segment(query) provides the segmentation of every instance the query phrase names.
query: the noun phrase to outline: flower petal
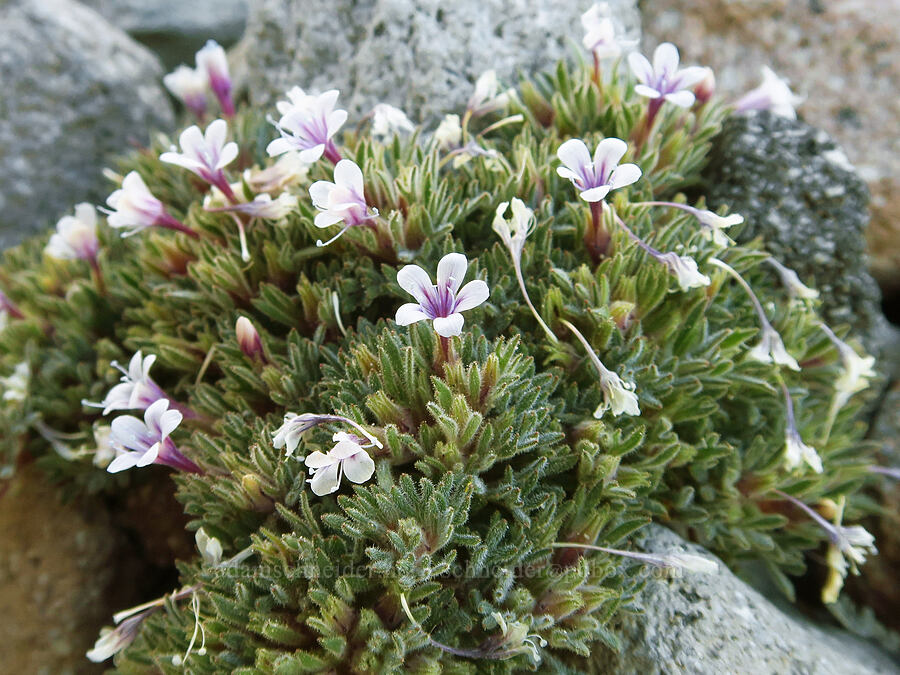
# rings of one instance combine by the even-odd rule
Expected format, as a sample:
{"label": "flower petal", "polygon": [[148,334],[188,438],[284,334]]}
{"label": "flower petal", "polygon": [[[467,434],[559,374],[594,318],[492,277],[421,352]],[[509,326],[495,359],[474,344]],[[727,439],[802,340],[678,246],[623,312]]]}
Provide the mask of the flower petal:
{"label": "flower petal", "polygon": [[344,474],[350,482],[360,484],[365,482],[371,478],[375,469],[375,465],[373,460],[365,450],[361,449],[352,456],[344,460],[343,465]]}
{"label": "flower petal", "polygon": [[363,175],[359,166],[351,160],[347,159],[342,159],[335,165],[334,172],[334,181],[336,185],[347,188],[360,197],[364,194]]}
{"label": "flower petal", "polygon": [[466,284],[457,294],[454,312],[460,312],[468,310],[478,306],[486,301],[490,295],[488,286],[483,280],[473,280]]}
{"label": "flower petal", "polygon": [[205,132],[205,144],[208,149],[214,152],[215,157],[219,155],[226,141],[227,131],[227,123],[222,119],[217,119],[210,123]]}
{"label": "flower petal", "polygon": [[434,287],[428,274],[425,270],[416,265],[405,265],[397,274],[397,282],[402,288],[413,296],[418,301],[420,305],[429,306],[429,295],[433,293]]}
{"label": "flower petal", "polygon": [[456,253],[451,253],[446,255],[439,261],[437,269],[437,285],[440,287],[448,287],[454,295],[460,287],[467,271],[468,263],[467,259],[464,254]]}
{"label": "flower petal", "polygon": [[642,174],[641,168],[634,164],[629,163],[618,166],[614,171],[610,180],[610,185],[612,189],[620,188],[634,183],[641,178]]}
{"label": "flower petal", "polygon": [[653,68],[655,76],[659,78],[665,75],[669,76],[674,75],[678,68],[680,59],[678,50],[673,43],[666,42],[659,45],[654,52],[653,59]]}
{"label": "flower petal", "polygon": [[433,320],[433,325],[436,332],[441,336],[446,338],[457,336],[461,333],[464,322],[464,317],[458,313],[454,313],[447,317],[438,317]]}
{"label": "flower petal", "polygon": [[646,84],[653,78],[653,67],[647,58],[638,52],[633,52],[628,55],[628,63],[633,73],[641,83]]}
{"label": "flower petal", "polygon": [[624,155],[627,150],[627,144],[619,138],[612,137],[604,139],[598,143],[593,158],[594,170],[597,181],[602,184],[608,184],[612,172]]}
{"label": "flower petal", "polygon": [[665,95],[665,100],[679,107],[688,108],[692,106],[695,100],[695,96],[691,91],[684,90],[671,93]]}
{"label": "flower petal", "polygon": [[308,481],[314,494],[318,496],[324,496],[333,493],[338,489],[340,481],[339,472],[341,463],[337,462],[330,466],[316,471],[314,477]]}
{"label": "flower petal", "polygon": [[635,86],[634,91],[638,95],[653,99],[659,98],[662,94],[659,90],[643,84],[639,84]]}
{"label": "flower petal", "polygon": [[428,319],[428,316],[419,304],[415,303],[407,303],[398,308],[395,318],[395,322],[401,326],[406,326],[424,319]]}
{"label": "flower petal", "polygon": [[238,145],[234,142],[228,142],[222,150],[218,161],[214,168],[217,169],[221,169],[229,164],[238,156],[239,152]]}
{"label": "flower petal", "polygon": [[589,150],[583,141],[579,139],[570,139],[561,145],[557,151],[557,156],[563,164],[566,167],[573,172],[580,178],[583,174],[584,167],[591,165],[591,159]]}
{"label": "flower petal", "polygon": [[142,456],[142,453],[136,452],[123,452],[114,458],[107,467],[107,471],[110,473],[116,473],[135,467]]}
{"label": "flower petal", "polygon": [[604,199],[611,189],[611,186],[607,185],[603,185],[580,192],[580,197],[584,200],[590,202],[597,202]]}

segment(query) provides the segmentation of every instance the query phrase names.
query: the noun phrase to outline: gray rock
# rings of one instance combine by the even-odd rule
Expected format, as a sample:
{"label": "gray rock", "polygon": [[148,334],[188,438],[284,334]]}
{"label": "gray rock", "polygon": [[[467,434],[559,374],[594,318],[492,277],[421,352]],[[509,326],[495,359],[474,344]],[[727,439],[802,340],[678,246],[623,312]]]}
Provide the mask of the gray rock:
{"label": "gray rock", "polygon": [[[511,83],[517,72],[530,73],[551,69],[556,61],[582,49],[580,16],[589,3],[558,0],[355,0],[253,0],[244,43],[248,71],[243,76],[253,102],[267,106],[293,85],[319,91],[337,87],[342,91],[341,103],[356,114],[368,112],[375,103],[383,101],[403,108],[413,119],[428,120],[450,109],[463,107],[472,89],[472,83],[483,71],[494,68],[502,80]],[[617,21],[630,38],[639,38],[640,20],[636,0],[613,0],[610,4]]]}
{"label": "gray rock", "polygon": [[43,230],[77,201],[102,199],[109,189],[100,172],[113,156],[147,140],[152,129],[172,126],[173,116],[169,100],[159,84],[161,69],[155,57],[93,11],[71,0],[13,0],[0,4],[0,79],[4,90],[0,100],[0,249],[15,243],[31,232]]}
{"label": "gray rock", "polygon": [[[900,673],[900,668],[874,646],[837,629],[818,627],[801,617],[789,617],[735,576],[722,563],[716,575],[684,572],[681,577],[657,575],[649,581],[634,603],[641,614],[625,614],[615,629],[623,644],[621,651],[610,656],[603,673],[654,675],[665,673],[689,673],[693,675],[748,674],[858,675]],[[713,559],[713,555],[698,546],[687,543],[669,530],[653,524],[644,539],[643,549],[654,553],[689,552]]]}
{"label": "gray rock", "polygon": [[194,53],[209,39],[214,39],[226,46],[235,43],[242,35],[246,24],[248,12],[248,0],[156,0],[150,3],[145,0],[81,0],[112,23],[125,31],[157,53],[169,69],[181,62],[192,63]]}
{"label": "gray rock", "polygon": [[769,252],[797,272],[802,280],[815,286],[822,293],[826,320],[834,325],[846,323],[851,325],[870,351],[878,352],[887,337],[887,324],[880,308],[880,290],[868,271],[865,236],[868,219],[868,193],[865,185],[842,151],[826,133],[804,123],[763,112],[749,115],[730,117],[714,143],[710,163],[704,175],[709,181],[708,201],[715,207],[724,204],[745,217],[746,223],[738,232],[738,241],[746,241],[761,235]]}

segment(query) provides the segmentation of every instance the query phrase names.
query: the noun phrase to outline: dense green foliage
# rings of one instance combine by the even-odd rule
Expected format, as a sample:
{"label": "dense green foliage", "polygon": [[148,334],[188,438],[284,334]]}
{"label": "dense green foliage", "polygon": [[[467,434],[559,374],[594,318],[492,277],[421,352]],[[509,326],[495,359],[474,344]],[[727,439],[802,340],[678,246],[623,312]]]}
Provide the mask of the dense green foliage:
{"label": "dense green foliage", "polygon": [[[585,672],[598,644],[617,646],[608,624],[647,578],[634,560],[550,545],[570,541],[625,549],[642,526],[656,519],[732,562],[761,560],[786,591],[826,536],[808,517],[770,491],[776,487],[811,504],[848,495],[847,521],[859,512],[855,498],[870,463],[852,403],[842,409],[827,439],[821,435],[841,363],[818,323],[814,302],[792,301],[760,251],[751,246],[717,251],[688,213],[635,204],[703,192],[698,175],[725,110],[714,101],[689,111],[665,105],[650,140],[626,156],[644,170],[640,182],[610,194],[609,203],[630,227],[659,250],[691,253],[712,283],[683,292],[671,275],[610,221],[613,239],[606,256],[590,249],[591,208],[557,172],[556,150],[564,139],[635,138],[647,104],[632,92],[634,81],[614,74],[598,88],[588,68],[560,68],[523,89],[506,114],[523,116],[477,135],[505,115],[472,120],[468,132],[489,154],[453,155],[417,134],[379,143],[365,131],[343,133],[340,150],[364,170],[367,202],[381,212],[376,228],[356,228],[323,249],[307,190],[310,181],[332,178],[332,165],[323,159],[287,188],[299,196],[299,209],[279,222],[257,220],[248,228],[250,262],[243,263],[233,218],[202,209],[205,186],[185,171],[156,159],[168,140],[126,160],[170,210],[202,235],[199,239],[153,228],[126,239],[101,226],[103,288],[86,264],[41,257],[42,239],[5,253],[0,286],[25,314],[0,333],[0,376],[25,360],[32,370],[27,398],[0,406],[3,460],[11,466],[25,453],[38,459],[70,491],[123,491],[155,467],[111,475],[93,464],[94,428],[106,422],[81,399],[100,401],[119,376],[109,361],[126,363],[136,349],[159,356],[152,375],[173,398],[200,413],[173,433],[178,447],[207,473],[172,477],[191,524],[222,541],[226,558],[251,545],[254,555],[229,568],[180,561],[184,585],[196,585],[206,650],[188,655],[190,672],[286,673],[339,672],[504,673],[537,668],[545,672]],[[304,462],[273,447],[272,437],[287,412],[340,414],[353,419],[381,439],[373,479],[321,498],[310,493]],[[468,279],[486,279],[491,299],[471,312],[449,355],[428,321],[400,329],[391,319],[408,297],[396,283],[397,269],[412,261],[433,273],[441,256],[462,251],[470,260]],[[136,642],[115,658],[121,672],[179,672],[171,657],[184,654],[196,626],[189,602],[171,603],[146,621]],[[530,297],[559,341],[547,338],[523,301],[507,252],[491,228],[497,205],[515,196],[534,209],[538,222],[524,249],[523,266]],[[797,373],[747,357],[759,338],[759,322],[745,290],[706,260],[715,254],[743,274],[803,369]],[[642,415],[592,417],[603,396],[596,371],[563,319],[578,327],[607,367],[635,384]],[[242,153],[229,173],[273,165],[264,149],[275,133],[260,111],[242,111],[228,126]],[[785,409],[781,381],[791,390],[801,436],[820,453],[824,473],[784,467]],[[243,354],[234,335],[238,316],[251,318],[265,346],[266,362]],[[307,431],[296,455],[329,450],[337,423]]]}

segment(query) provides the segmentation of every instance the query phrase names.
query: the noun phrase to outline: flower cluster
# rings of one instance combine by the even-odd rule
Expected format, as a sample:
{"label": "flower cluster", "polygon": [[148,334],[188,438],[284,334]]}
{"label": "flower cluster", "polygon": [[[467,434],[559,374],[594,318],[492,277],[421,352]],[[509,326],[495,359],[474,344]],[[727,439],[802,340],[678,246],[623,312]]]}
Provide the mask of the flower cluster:
{"label": "flower cluster", "polygon": [[213,40],[209,40],[203,48],[196,53],[195,58],[196,68],[181,65],[163,78],[164,84],[174,96],[180,100],[201,121],[206,113],[207,103],[207,91],[212,91],[220,106],[223,114],[227,117],[233,116],[235,111],[232,95],[232,84],[225,50]]}

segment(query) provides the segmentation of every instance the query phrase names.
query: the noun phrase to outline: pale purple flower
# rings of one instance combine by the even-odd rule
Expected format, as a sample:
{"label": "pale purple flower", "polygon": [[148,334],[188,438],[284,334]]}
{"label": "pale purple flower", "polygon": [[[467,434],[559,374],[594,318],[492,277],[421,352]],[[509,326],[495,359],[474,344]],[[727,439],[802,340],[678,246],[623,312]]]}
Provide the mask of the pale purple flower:
{"label": "pale purple flower", "polygon": [[412,133],[415,129],[413,124],[404,112],[405,111],[385,103],[379,103],[374,106],[372,114],[372,135],[378,138],[386,138],[393,135],[407,134]]}
{"label": "pale purple flower", "polygon": [[774,363],[778,365],[782,365],[799,372],[801,369],[797,361],[788,353],[780,336],[776,330],[767,322],[762,326],[760,342],[748,352],[748,357],[755,360],[766,363]]}
{"label": "pale purple flower", "polygon": [[344,227],[335,237],[324,243],[317,241],[317,246],[324,246],[333,242],[351,227],[367,224],[378,215],[377,210],[371,209],[366,204],[362,171],[356,163],[347,159],[342,159],[334,166],[334,182],[318,181],[311,185],[309,191],[313,204],[319,211],[314,220],[315,227],[324,228],[343,222]]}
{"label": "pale purple flower", "polygon": [[135,467],[143,467],[154,463],[166,465],[185,472],[202,473],[201,469],[179,451],[169,436],[180,424],[183,418],[181,412],[169,409],[169,401],[161,398],[145,410],[143,420],[130,415],[119,416],[111,422],[111,442],[119,454],[107,467],[107,472],[114,473]]}
{"label": "pale purple flower", "polygon": [[308,164],[316,161],[324,155],[330,161],[337,163],[340,159],[340,154],[334,144],[332,138],[346,121],[347,111],[334,108],[339,94],[339,90],[330,90],[320,95],[308,95],[300,87],[295,87],[286,93],[289,100],[277,102],[277,108],[282,117],[275,125],[282,136],[268,144],[267,151],[270,156],[275,156],[292,151],[299,152],[301,160]]}
{"label": "pale purple flower", "polygon": [[108,393],[104,400],[99,404],[83,401],[84,405],[104,408],[103,413],[105,415],[117,410],[144,410],[157,401],[166,397],[166,393],[151,379],[149,372],[157,357],[151,354],[144,357],[140,349],[132,356],[127,371],[117,361],[113,361],[111,365],[123,373],[120,384],[115,385]]}
{"label": "pale purple flower", "polygon": [[558,175],[569,180],[580,192],[581,198],[589,202],[601,202],[611,190],[629,185],[637,181],[642,175],[641,169],[635,164],[618,164],[628,149],[625,141],[617,138],[606,138],[598,143],[592,160],[587,146],[579,139],[571,139],[562,144],[557,151],[557,156],[564,165],[557,168]]}
{"label": "pale purple flower", "polygon": [[86,658],[95,663],[101,663],[127,647],[134,641],[144,620],[157,609],[153,608],[126,619],[114,628],[106,627],[101,630],[100,636],[96,641],[92,649],[86,653]]}
{"label": "pale purple flower", "polygon": [[213,40],[209,40],[203,48],[196,53],[196,59],[197,71],[204,73],[211,89],[219,102],[225,116],[230,117],[234,115],[235,111],[231,95],[232,85],[225,50]]}
{"label": "pale purple flower", "polygon": [[584,47],[593,54],[598,61],[618,57],[624,49],[629,49],[637,45],[637,40],[621,40],[617,39],[614,25],[610,16],[610,9],[608,3],[596,3],[581,16],[581,23],[585,33],[583,40]]}
{"label": "pale purple flower", "polygon": [[161,201],[152,194],[137,171],[132,171],[124,177],[121,188],[113,192],[107,199],[107,204],[111,210],[106,210],[109,227],[118,228],[131,228],[123,233],[123,237],[130,236],[146,228],[156,226],[177,230],[194,237],[199,235],[170,215]]}
{"label": "pale purple flower", "polygon": [[69,260],[79,259],[95,264],[99,248],[96,223],[97,219],[95,207],[87,202],[76,205],[74,216],[66,215],[58,221],[55,232],[51,237],[44,250],[47,255],[55,258]]}
{"label": "pale purple flower", "polygon": [[724,234],[723,230],[744,222],[743,216],[736,214],[730,214],[726,216],[721,216],[709,210],[700,209],[688,205],[675,202],[657,201],[641,202],[641,205],[658,206],[663,206],[682,210],[694,216],[700,222],[702,235],[720,248],[725,248],[733,243],[728,236]]}
{"label": "pale purple flower", "polygon": [[781,78],[768,67],[762,67],[762,82],[759,87],[748,92],[735,103],[736,112],[745,112],[755,110],[769,110],[775,114],[790,119],[796,119],[796,107],[804,101],[803,97],[795,95],[790,89],[786,81]]}
{"label": "pale purple flower", "polygon": [[330,422],[337,422],[351,426],[358,431],[376,447],[382,448],[383,444],[373,435],[356,422],[343,416],[330,414],[305,413],[298,415],[294,413],[286,413],[283,419],[283,424],[278,428],[273,436],[273,447],[277,449],[284,448],[287,456],[292,456],[298,445],[303,434],[307,431],[322,424]]}
{"label": "pale purple flower", "polygon": [[159,156],[161,161],[183,167],[218,189],[231,201],[237,201],[224,173],[224,168],[238,156],[239,148],[235,142],[226,142],[227,132],[227,123],[220,118],[209,124],[204,134],[196,124],[183,131],[179,139],[181,153],[170,151]]}
{"label": "pale purple flower", "polygon": [[711,282],[710,278],[706,275],[699,272],[697,262],[692,258],[688,256],[681,256],[674,252],[661,253],[657,252],[654,257],[667,268],[670,274],[676,278],[682,291],[687,291],[693,288],[708,286]]}
{"label": "pale purple flower", "polygon": [[784,453],[785,464],[789,470],[793,470],[805,463],[817,473],[822,473],[824,468],[820,457],[814,448],[804,443],[796,425],[793,402],[786,385],[782,382],[781,386],[785,398],[786,416],[785,448]]}
{"label": "pale purple flower", "polygon": [[429,274],[418,265],[406,265],[397,274],[397,283],[415,298],[417,302],[404,304],[397,311],[395,320],[398,325],[405,326],[425,319],[432,320],[435,331],[441,336],[449,338],[461,334],[464,318],[461,312],[477,307],[489,298],[489,288],[483,280],[472,280],[460,289],[462,281],[467,271],[468,261],[464,255],[457,253],[449,253],[439,261],[437,269],[437,284],[432,284]]}
{"label": "pale purple flower", "polygon": [[798,298],[802,300],[813,300],[819,298],[819,293],[817,290],[807,287],[799,278],[796,272],[782,264],[773,257],[770,257],[765,261],[775,268],[783,284],[792,298]]}
{"label": "pale purple flower", "polygon": [[209,211],[218,212],[235,212],[244,214],[254,218],[258,218],[270,220],[279,220],[296,210],[298,202],[297,197],[286,192],[282,192],[275,200],[267,193],[256,195],[252,201],[236,203],[228,206],[217,208],[204,207]]}
{"label": "pale purple flower", "polygon": [[344,432],[338,432],[333,435],[333,440],[336,444],[327,454],[316,450],[304,459],[305,463],[313,477],[308,481],[314,494],[321,497],[335,492],[339,488],[342,475],[355,484],[361,484],[370,479],[375,469],[375,464],[365,448],[361,443],[363,439]]}
{"label": "pale purple flower", "polygon": [[164,76],[163,82],[167,89],[178,99],[198,118],[202,120],[205,114],[207,105],[207,92],[208,80],[207,75],[204,71],[180,64],[174,71]]}
{"label": "pale purple flower", "polygon": [[636,52],[629,54],[628,61],[632,71],[640,82],[634,89],[635,93],[650,99],[656,107],[667,101],[677,106],[685,108],[692,106],[695,100],[695,94],[689,89],[708,76],[704,67],[690,67],[679,70],[679,51],[672,43],[662,43],[655,49],[652,65],[647,58]]}

